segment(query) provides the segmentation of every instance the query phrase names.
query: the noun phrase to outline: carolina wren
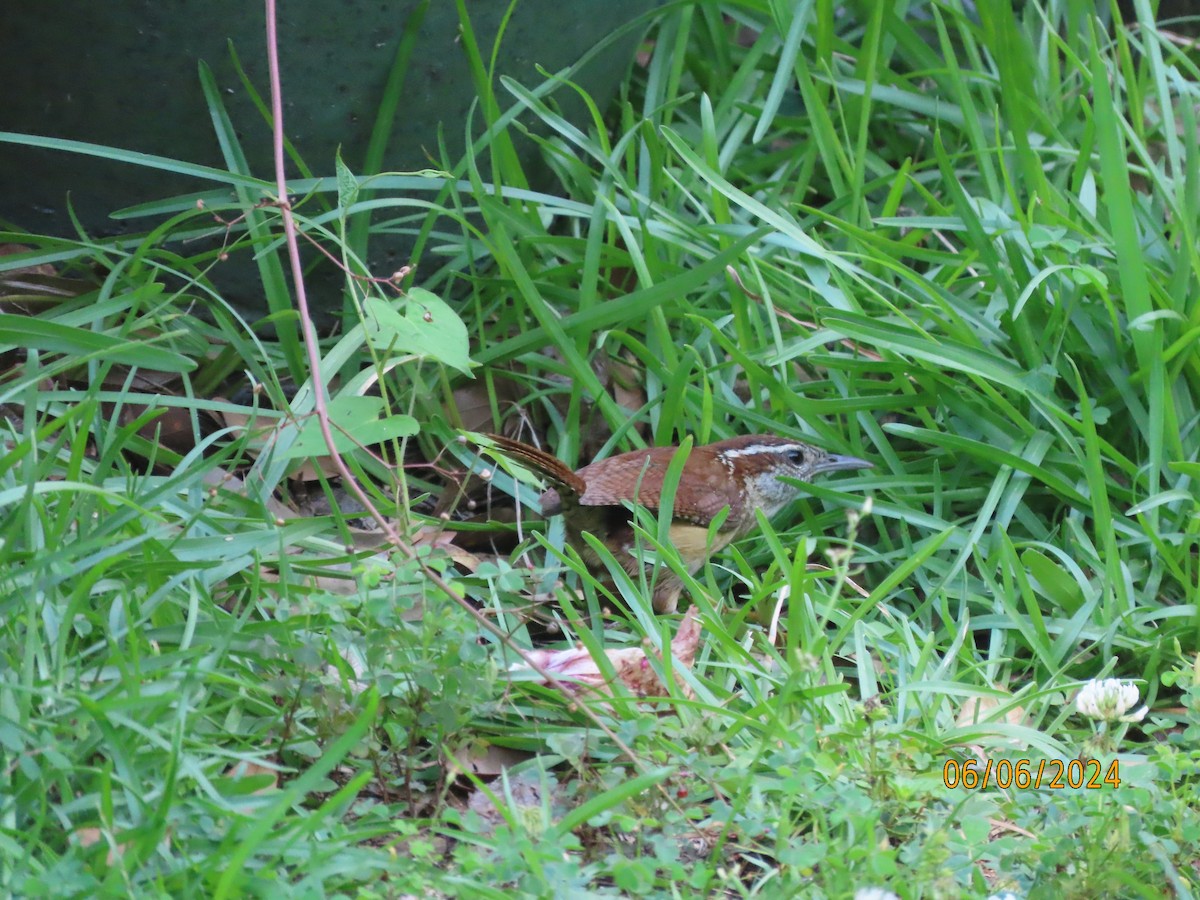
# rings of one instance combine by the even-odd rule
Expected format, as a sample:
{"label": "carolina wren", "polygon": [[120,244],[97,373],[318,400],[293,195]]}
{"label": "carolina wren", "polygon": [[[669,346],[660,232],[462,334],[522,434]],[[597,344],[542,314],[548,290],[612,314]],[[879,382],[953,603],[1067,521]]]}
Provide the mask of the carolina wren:
{"label": "carolina wren", "polygon": [[[836,455],[792,439],[767,434],[735,437],[690,449],[676,488],[669,538],[692,574],[716,552],[755,529],[755,509],[771,517],[803,493],[801,488],[781,481],[781,476],[805,482],[819,474],[872,467],[872,463],[853,457]],[[575,547],[590,570],[603,574],[605,566],[580,535],[588,531],[600,539],[625,571],[635,578],[642,564],[637,557],[629,500],[657,512],[668,467],[678,449],[674,446],[640,449],[599,460],[574,471],[556,457],[527,444],[497,435],[489,435],[498,449],[546,478],[554,485],[540,497],[543,515],[563,514],[569,542]],[[660,613],[674,612],[683,585],[680,577],[664,567],[654,583],[653,608]],[[726,507],[730,511],[710,540],[709,525]]]}

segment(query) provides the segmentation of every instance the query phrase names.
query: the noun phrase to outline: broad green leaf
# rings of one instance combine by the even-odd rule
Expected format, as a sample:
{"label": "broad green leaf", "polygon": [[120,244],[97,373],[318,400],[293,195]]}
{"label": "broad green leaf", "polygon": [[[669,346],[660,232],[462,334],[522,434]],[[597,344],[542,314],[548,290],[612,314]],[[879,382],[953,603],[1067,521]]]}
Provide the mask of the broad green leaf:
{"label": "broad green leaf", "polygon": [[[384,406],[382,398],[350,395],[334,397],[330,402],[329,411],[331,428],[335,446],[339,452],[347,452],[362,446],[368,446],[392,439],[415,435],[419,430],[419,424],[413,417],[406,415],[395,415],[379,418]],[[316,415],[305,418],[296,441],[284,452],[284,459],[323,455],[328,451]]]}
{"label": "broad green leaf", "polygon": [[[391,353],[410,353],[421,358],[434,360],[469,375],[473,363],[470,357],[468,335],[465,327],[455,311],[434,294],[421,288],[413,288],[400,300],[391,302],[375,297],[368,297],[364,303],[367,340],[377,349]],[[402,304],[403,312],[397,309],[394,303]]]}

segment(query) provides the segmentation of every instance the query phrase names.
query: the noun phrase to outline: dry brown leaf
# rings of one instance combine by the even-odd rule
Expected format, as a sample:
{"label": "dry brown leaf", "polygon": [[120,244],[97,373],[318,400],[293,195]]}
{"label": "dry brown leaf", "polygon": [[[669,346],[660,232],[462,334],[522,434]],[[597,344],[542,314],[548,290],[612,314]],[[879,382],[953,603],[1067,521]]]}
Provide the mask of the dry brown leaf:
{"label": "dry brown leaf", "polygon": [[[249,792],[250,795],[260,796],[274,792],[278,789],[278,771],[260,764],[248,761],[239,761],[230,767],[225,773],[225,777],[235,781],[246,778],[262,776],[270,776],[270,782]],[[256,804],[233,807],[243,815],[251,815],[260,807]]]}
{"label": "dry brown leaf", "polygon": [[306,457],[300,466],[289,473],[289,479],[294,482],[309,483],[333,479],[340,476],[340,472],[331,457],[324,455],[317,457]]}
{"label": "dry brown leaf", "polygon": [[[12,278],[19,275],[33,275],[52,276],[56,274],[54,267],[47,263],[34,266],[28,266],[10,270],[4,274],[6,278]],[[16,255],[33,251],[34,247],[13,243],[2,243],[0,247],[0,256]]]}
{"label": "dry brown leaf", "polygon": [[103,833],[100,828],[92,827],[86,827],[75,830],[74,835],[75,840],[81,847],[89,847],[101,841],[103,837]]}
{"label": "dry brown leaf", "polygon": [[234,780],[263,775],[271,776],[271,783],[252,792],[257,795],[265,794],[278,787],[278,773],[276,769],[249,761],[239,761],[231,766],[226,772],[225,776]]}
{"label": "dry brown leaf", "polygon": [[427,545],[437,550],[439,556],[448,556],[454,563],[470,573],[476,572],[482,560],[475,554],[459,546],[455,542],[456,533],[439,526],[427,526],[420,527],[412,541],[412,545],[416,547]]}
{"label": "dry brown leaf", "polygon": [[[283,417],[278,414],[268,410],[253,414],[234,411],[230,409],[214,409],[210,413],[227,428],[248,434],[248,446],[251,451],[249,455],[253,459],[265,445]],[[211,399],[216,403],[227,404],[232,402],[218,394]]]}
{"label": "dry brown leaf", "polygon": [[[525,770],[507,778],[502,782],[494,782],[490,788],[473,790],[467,798],[467,806],[484,821],[484,834],[490,834],[515,815],[517,827],[523,830],[530,829],[539,831],[560,820],[566,813],[570,802],[563,788],[553,777],[530,770]],[[498,807],[496,801],[501,802],[503,809]]]}
{"label": "dry brown leaf", "polygon": [[495,407],[505,410],[516,406],[521,394],[521,386],[501,371],[494,371],[490,380],[480,379],[456,388],[452,391],[453,409],[447,411],[447,420],[458,423],[465,431],[492,432],[497,430],[499,425],[493,417],[493,391],[495,395]]}
{"label": "dry brown leaf", "polygon": [[1030,831],[1017,825],[1009,820],[990,818],[988,820],[991,827],[988,836],[989,841],[994,840],[1007,833],[1017,834],[1032,840],[1036,840],[1036,835]]}
{"label": "dry brown leaf", "polygon": [[[89,826],[77,829],[72,833],[71,838],[78,846],[86,848],[106,840],[104,831],[96,827]],[[109,866],[113,865],[119,856],[124,854],[127,849],[131,846],[131,842],[118,842],[114,846],[110,844],[109,850],[105,860]],[[170,845],[170,836],[166,834],[161,842],[161,847],[169,849]]]}
{"label": "dry brown leaf", "polygon": [[[956,726],[964,727],[994,719],[992,713],[1003,705],[1001,698],[990,696],[979,696],[968,698],[956,718]],[[1020,706],[1014,706],[1004,714],[1003,721],[1012,725],[1022,725],[1025,720],[1025,709]]]}
{"label": "dry brown leaf", "polygon": [[[1001,698],[990,696],[978,696],[967,699],[956,718],[956,725],[961,728],[995,720],[994,711],[1008,703]],[[1025,725],[1026,712],[1022,706],[1013,706],[1003,715],[1003,722],[1012,725]],[[967,746],[979,760],[987,760],[988,754],[983,745],[973,744]],[[1007,739],[1006,743],[1016,746],[1023,745],[1017,738]]]}
{"label": "dry brown leaf", "polygon": [[512,767],[536,757],[532,752],[518,750],[481,741],[457,748],[452,754],[453,760],[458,769],[482,777],[493,777]]}
{"label": "dry brown leaf", "polygon": [[[239,496],[247,496],[247,489],[244,481],[238,476],[222,468],[207,470],[202,477],[202,481],[210,490],[219,491],[226,491]],[[279,520],[288,520],[296,517],[296,513],[284,504],[273,497],[268,497],[265,502],[268,511]]]}

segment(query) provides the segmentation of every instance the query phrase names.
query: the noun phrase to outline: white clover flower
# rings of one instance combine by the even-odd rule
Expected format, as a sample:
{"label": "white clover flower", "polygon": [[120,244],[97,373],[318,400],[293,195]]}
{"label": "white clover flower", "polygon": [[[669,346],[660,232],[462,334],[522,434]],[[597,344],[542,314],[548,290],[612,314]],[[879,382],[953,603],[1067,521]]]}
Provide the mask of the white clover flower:
{"label": "white clover flower", "polygon": [[874,887],[865,887],[857,889],[854,895],[854,900],[899,900],[898,895],[884,888]]}
{"label": "white clover flower", "polygon": [[1138,688],[1131,682],[1118,679],[1093,679],[1082,687],[1075,699],[1076,709],[1082,714],[1091,718],[1107,721],[1136,722],[1141,721],[1149,711],[1145,705],[1131,713],[1127,712],[1137,704],[1140,696]]}

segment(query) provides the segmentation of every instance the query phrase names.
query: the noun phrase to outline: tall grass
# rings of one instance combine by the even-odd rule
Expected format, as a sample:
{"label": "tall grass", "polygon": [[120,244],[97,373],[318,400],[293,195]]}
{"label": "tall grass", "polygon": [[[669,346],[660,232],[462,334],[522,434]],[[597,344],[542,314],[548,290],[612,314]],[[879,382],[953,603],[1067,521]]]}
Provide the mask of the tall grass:
{"label": "tall grass", "polygon": [[[305,160],[317,176],[288,183],[300,228],[360,275],[374,234],[415,236],[418,290],[393,303],[386,287],[353,280],[341,329],[319,347],[350,467],[421,552],[420,563],[384,552],[355,530],[336,482],[315,481],[333,507],[296,516],[288,474],[321,448],[311,429],[312,385],[297,333],[247,325],[203,274],[211,260],[189,257],[187,238],[229,219],[232,253],[254,253],[275,325],[292,321],[277,208],[254,205],[274,188],[244,171],[213,86],[207,91],[229,171],[197,173],[243,192],[227,209],[210,192],[126,210],[155,223],[140,242],[3,234],[35,249],[0,261],[0,275],[43,263],[86,283],[79,297],[38,303],[38,316],[0,315],[5,433],[0,475],[0,883],[10,893],[477,895],[849,895],[872,886],[903,896],[1191,896],[1200,844],[1195,805],[1199,617],[1195,478],[1200,472],[1196,47],[1143,0],[1123,25],[1087,2],[851,4],[749,1],[664,6],[615,107],[569,123],[554,98],[574,85],[490,78],[486,49],[463,37],[483,99],[473,115],[485,131],[469,157],[421,174],[353,174],[333,160]],[[491,466],[456,440],[472,403],[531,422],[565,461],[639,445],[774,430],[875,461],[874,471],[813,486],[810,496],[687,582],[706,629],[689,688],[654,706],[622,695],[593,706],[621,741],[615,744],[561,694],[507,668],[515,658],[426,577],[428,564],[522,644],[533,640],[520,612],[567,567],[584,590],[545,615],[589,647],[670,640],[634,582],[618,585],[631,615],[581,617],[612,604],[549,527],[517,555],[465,560],[422,531],[442,482],[415,455],[444,467]],[[1120,783],[1089,790],[948,786],[970,760],[1116,759]],[[1152,710],[1143,722],[1091,723],[1070,702],[1084,680],[1131,678]],[[504,148],[517,137],[538,142],[552,177],[540,181]],[[114,149],[62,145],[136,164],[188,168]],[[491,483],[531,504],[535,493],[501,466]],[[217,389],[243,370],[256,387],[246,399]]]}

